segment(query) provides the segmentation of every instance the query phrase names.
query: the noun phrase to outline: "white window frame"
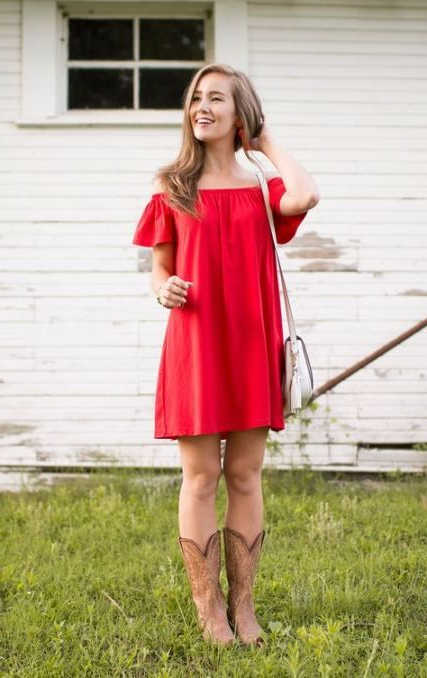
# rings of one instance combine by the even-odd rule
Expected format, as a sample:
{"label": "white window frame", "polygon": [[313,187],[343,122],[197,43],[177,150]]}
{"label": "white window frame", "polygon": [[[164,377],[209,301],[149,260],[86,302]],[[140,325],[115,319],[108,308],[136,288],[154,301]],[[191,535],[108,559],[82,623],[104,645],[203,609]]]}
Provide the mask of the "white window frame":
{"label": "white window frame", "polygon": [[66,16],[116,17],[121,18],[129,15],[175,17],[207,17],[207,46],[205,63],[215,62],[226,63],[246,72],[248,66],[247,21],[247,0],[214,0],[207,2],[192,0],[188,2],[157,0],[153,2],[130,2],[126,0],[90,0],[86,1],[22,0],[22,102],[21,115],[14,123],[21,127],[47,126],[56,127],[107,125],[132,126],[150,125],[177,126],[182,125],[182,109],[128,109],[66,110],[67,72]]}

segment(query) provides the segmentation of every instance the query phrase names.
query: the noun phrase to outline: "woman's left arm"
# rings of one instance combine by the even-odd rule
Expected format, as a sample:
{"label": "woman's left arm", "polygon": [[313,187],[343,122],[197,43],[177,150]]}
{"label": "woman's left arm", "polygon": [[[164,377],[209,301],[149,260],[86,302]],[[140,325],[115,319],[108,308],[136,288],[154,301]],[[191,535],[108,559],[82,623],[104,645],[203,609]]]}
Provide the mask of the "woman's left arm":
{"label": "woman's left arm", "polygon": [[284,215],[290,215],[299,214],[308,210],[317,205],[320,199],[319,191],[316,183],[312,176],[304,169],[304,167],[293,158],[290,153],[285,150],[283,146],[276,141],[264,127],[262,133],[257,139],[257,150],[262,151],[277,169],[281,177],[286,188],[286,191],[281,198],[280,203],[280,212]]}

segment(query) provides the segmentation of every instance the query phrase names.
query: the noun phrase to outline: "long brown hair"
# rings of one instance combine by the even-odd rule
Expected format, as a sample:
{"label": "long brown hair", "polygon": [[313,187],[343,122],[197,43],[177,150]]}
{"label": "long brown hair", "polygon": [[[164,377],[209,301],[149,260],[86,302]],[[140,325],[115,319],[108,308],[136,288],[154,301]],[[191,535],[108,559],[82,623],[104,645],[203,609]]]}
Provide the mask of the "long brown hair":
{"label": "long brown hair", "polygon": [[[215,72],[225,74],[231,78],[231,88],[234,101],[236,115],[240,117],[246,138],[252,138],[260,134],[264,120],[261,102],[251,82],[244,72],[237,70],[227,64],[213,63],[204,66],[197,71],[184,91],[182,99],[183,105],[182,144],[176,160],[159,168],[155,175],[160,182],[166,195],[166,200],[170,205],[188,213],[196,218],[200,216],[195,208],[198,182],[203,170],[205,155],[205,145],[194,136],[190,115],[190,108],[194,92],[201,77],[208,73]],[[244,146],[236,128],[234,143],[235,153]],[[243,148],[246,157],[259,166],[255,159]]]}

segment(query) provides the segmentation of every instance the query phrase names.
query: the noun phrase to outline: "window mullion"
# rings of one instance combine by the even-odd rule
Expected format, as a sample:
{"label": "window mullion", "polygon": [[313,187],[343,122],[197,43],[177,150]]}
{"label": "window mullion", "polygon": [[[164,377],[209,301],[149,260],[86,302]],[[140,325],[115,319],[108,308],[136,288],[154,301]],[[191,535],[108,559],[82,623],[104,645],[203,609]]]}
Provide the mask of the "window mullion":
{"label": "window mullion", "polygon": [[139,72],[138,59],[140,51],[139,48],[139,21],[138,17],[134,17],[134,97],[133,101],[135,110],[139,109]]}

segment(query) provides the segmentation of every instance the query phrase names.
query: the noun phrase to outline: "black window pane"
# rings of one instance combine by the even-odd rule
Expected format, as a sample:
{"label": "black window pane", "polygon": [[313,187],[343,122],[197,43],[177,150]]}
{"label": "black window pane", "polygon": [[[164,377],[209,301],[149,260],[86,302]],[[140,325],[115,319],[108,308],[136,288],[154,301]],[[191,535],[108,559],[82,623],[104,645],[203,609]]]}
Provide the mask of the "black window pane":
{"label": "black window pane", "polygon": [[205,56],[204,23],[203,19],[140,19],[140,59],[204,60]]}
{"label": "black window pane", "polygon": [[68,109],[78,109],[133,108],[133,69],[95,69],[69,68]]}
{"label": "black window pane", "polygon": [[69,19],[69,59],[92,60],[90,59],[103,60],[133,59],[133,23],[131,19],[76,19]]}
{"label": "black window pane", "polygon": [[156,68],[157,69],[144,68],[139,70],[140,97],[139,108],[168,109],[177,109],[182,108],[184,90],[198,69]]}

